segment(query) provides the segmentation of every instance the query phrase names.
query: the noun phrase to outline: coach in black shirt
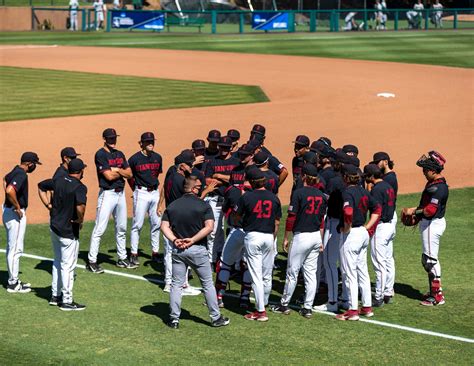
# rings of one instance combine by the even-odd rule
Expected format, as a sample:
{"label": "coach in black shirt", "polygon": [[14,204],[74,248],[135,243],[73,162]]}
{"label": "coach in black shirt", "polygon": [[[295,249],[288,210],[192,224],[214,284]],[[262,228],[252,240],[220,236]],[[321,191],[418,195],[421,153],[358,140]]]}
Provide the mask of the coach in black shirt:
{"label": "coach in black shirt", "polygon": [[213,283],[212,273],[207,251],[207,235],[213,230],[214,218],[210,205],[202,200],[197,196],[201,188],[201,182],[195,175],[185,178],[184,195],[170,204],[163,214],[161,228],[164,236],[173,243],[172,258],[172,280],[170,296],[170,319],[167,325],[175,329],[179,327],[179,318],[181,311],[181,303],[183,286],[185,282],[187,271],[186,267],[190,266],[197,274],[201,282],[212,322],[212,326],[217,327],[228,325],[229,319],[221,316],[218,305],[216,292]]}

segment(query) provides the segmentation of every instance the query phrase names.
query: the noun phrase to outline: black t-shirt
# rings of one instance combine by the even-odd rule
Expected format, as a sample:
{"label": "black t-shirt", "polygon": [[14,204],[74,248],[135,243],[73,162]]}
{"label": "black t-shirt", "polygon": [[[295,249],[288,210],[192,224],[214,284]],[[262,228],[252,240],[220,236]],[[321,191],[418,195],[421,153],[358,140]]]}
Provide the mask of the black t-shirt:
{"label": "black t-shirt", "polygon": [[[314,187],[318,188],[320,190],[324,193],[326,190],[326,182],[322,176],[320,175],[318,175],[319,181]],[[301,174],[296,181],[296,182],[292,189],[291,195],[292,195],[294,191],[304,186],[304,184]]]}
{"label": "black t-shirt", "polygon": [[396,200],[398,193],[398,182],[396,174],[394,171],[391,171],[383,176],[383,180],[391,185],[394,190],[395,196],[395,201],[394,206],[396,210]]}
{"label": "black t-shirt", "polygon": [[241,163],[238,165],[231,171],[229,184],[232,185],[240,185],[244,184],[245,180],[245,171],[246,165]]}
{"label": "black t-shirt", "polygon": [[[11,185],[15,189],[18,202],[21,208],[26,209],[28,206],[28,178],[27,174],[20,166],[16,166],[15,168],[4,177],[7,187]],[[11,208],[13,207],[5,193],[5,207]]]}
{"label": "black t-shirt", "polygon": [[445,215],[446,205],[448,200],[449,194],[449,189],[447,184],[445,178],[441,178],[431,182],[427,183],[424,190],[422,194],[419,207],[424,208],[429,204],[434,204],[438,206],[435,215],[427,219],[443,218]]}
{"label": "black t-shirt", "polygon": [[53,191],[54,189],[54,185],[53,180],[59,178],[68,176],[68,170],[61,164],[57,169],[54,174],[52,179],[47,179],[42,181],[38,183],[38,188],[42,191],[44,192],[49,191]]}
{"label": "black t-shirt", "polygon": [[128,168],[129,166],[124,154],[118,150],[113,150],[109,152],[103,148],[101,148],[96,152],[95,157],[95,161],[97,172],[98,179],[99,183],[99,187],[106,190],[113,189],[123,189],[125,184],[123,177],[120,177],[112,181],[109,181],[104,178],[103,172],[109,170],[113,167],[124,169]]}
{"label": "black t-shirt", "polygon": [[292,160],[292,169],[293,179],[295,183],[297,179],[300,175],[301,175],[303,166],[304,166],[304,162],[303,157],[300,157],[294,156]]}
{"label": "black t-shirt", "polygon": [[285,167],[275,156],[271,155],[269,156],[268,165],[269,169],[279,176]]}
{"label": "black t-shirt", "polygon": [[87,202],[87,187],[79,180],[73,177],[68,175],[58,177],[53,180],[53,189],[54,191],[52,203],[52,208],[50,212],[50,229],[60,237],[71,239],[79,239],[79,224],[73,223],[70,221],[77,219],[77,215],[76,206],[81,205],[85,205]]}
{"label": "black t-shirt", "polygon": [[240,199],[236,207],[237,213],[242,219],[242,226],[245,232],[249,232],[274,233],[275,229],[275,220],[279,220],[282,215],[280,202],[277,196],[271,192],[265,189],[246,192]]}
{"label": "black t-shirt", "polygon": [[152,151],[150,155],[145,155],[140,151],[131,156],[128,162],[133,174],[134,185],[137,186],[156,189],[159,185],[158,175],[162,173],[162,159],[161,155],[153,151]]}
{"label": "black t-shirt", "polygon": [[294,191],[290,204],[288,207],[288,212],[296,215],[295,223],[293,227],[293,233],[302,232],[314,232],[320,230],[322,220],[323,222],[327,206],[327,201],[323,193],[318,188],[306,186],[307,187],[300,188]]}
{"label": "black t-shirt", "polygon": [[340,219],[342,216],[343,201],[342,196],[342,192],[346,186],[341,175],[338,173],[331,178],[328,183],[326,189],[326,193],[329,194],[328,207],[328,217]]}
{"label": "black t-shirt", "polygon": [[372,212],[376,209],[377,203],[367,190],[363,188],[359,185],[353,185],[346,187],[342,194],[344,208],[349,207],[353,209],[352,223],[352,227],[359,227],[364,225],[366,221],[367,217],[367,213],[369,210]]}
{"label": "black t-shirt", "polygon": [[171,166],[168,170],[165,177],[164,184],[164,188],[165,202],[167,206],[177,199],[181,197],[184,193],[184,183],[185,177],[178,172],[176,166]]}
{"label": "black t-shirt", "polygon": [[320,176],[324,178],[324,180],[328,183],[331,179],[337,175],[338,175],[331,166],[330,167],[323,169],[322,168],[319,172]]}
{"label": "black t-shirt", "polygon": [[235,210],[242,195],[242,190],[234,186],[230,186],[225,190],[224,202],[222,210],[227,218],[228,225],[234,227],[239,228],[243,227],[242,226],[241,220],[236,220]]}
{"label": "black t-shirt", "polygon": [[[167,207],[161,220],[169,222],[171,229],[176,237],[180,239],[191,238],[203,228],[206,220],[213,220],[214,218],[211,206],[193,194],[185,194],[180,198],[175,200]],[[206,237],[195,244],[200,245],[207,245],[207,239]]]}
{"label": "black t-shirt", "polygon": [[382,206],[382,212],[380,220],[385,223],[390,222],[393,218],[395,207],[395,193],[393,188],[388,182],[382,181],[374,185],[370,193],[376,202]]}
{"label": "black t-shirt", "polygon": [[68,170],[61,164],[56,170],[53,176],[53,180],[60,177],[64,177],[68,175]]}
{"label": "black t-shirt", "polygon": [[279,178],[277,174],[270,170],[265,170],[267,171],[262,171],[263,174],[266,179],[264,187],[276,195],[278,194],[279,184]]}
{"label": "black t-shirt", "polygon": [[[212,178],[212,174],[221,174],[230,176],[232,170],[240,164],[240,160],[235,158],[231,157],[227,159],[224,159],[219,156],[215,158],[210,160],[206,165],[205,178]],[[225,190],[229,183],[224,183],[213,191],[214,193],[219,195],[223,197]]]}

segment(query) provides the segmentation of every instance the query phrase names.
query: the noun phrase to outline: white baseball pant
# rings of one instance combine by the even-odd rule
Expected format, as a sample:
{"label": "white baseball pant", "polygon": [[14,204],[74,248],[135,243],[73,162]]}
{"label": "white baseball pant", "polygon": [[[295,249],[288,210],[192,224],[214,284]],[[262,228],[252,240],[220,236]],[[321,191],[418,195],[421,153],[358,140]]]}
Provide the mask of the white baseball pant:
{"label": "white baseball pant", "polygon": [[98,204],[96,214],[95,226],[92,232],[88,257],[89,261],[95,263],[97,260],[101,238],[105,231],[111,214],[113,215],[115,223],[115,230],[117,253],[119,260],[127,259],[126,244],[127,214],[125,191],[117,192],[113,190],[106,190],[100,189],[98,199]]}
{"label": "white baseball pant", "polygon": [[245,255],[247,260],[246,260],[252,280],[252,286],[255,297],[256,307],[257,311],[261,312],[265,311],[265,306],[268,302],[272,287],[272,274],[274,259],[273,245],[274,239],[273,234],[254,232],[247,232],[244,240],[246,252]]}
{"label": "white baseball pant", "polygon": [[323,258],[326,274],[326,279],[328,286],[328,302],[337,302],[338,298],[338,284],[339,280],[338,276],[337,263],[339,259],[339,255],[340,233],[336,230],[339,223],[339,219],[327,217],[326,221],[326,225],[324,233],[324,245]]}
{"label": "white baseball pant", "polygon": [[345,282],[348,294],[349,310],[358,310],[358,302],[359,286],[361,293],[363,307],[371,307],[372,305],[370,280],[367,265],[367,249],[369,242],[369,235],[367,230],[363,226],[352,228],[348,234],[341,235],[340,244],[340,259],[343,282]]}
{"label": "white baseball pant", "polygon": [[13,208],[8,208],[4,206],[3,209],[3,213],[2,217],[7,236],[7,241],[6,254],[8,274],[8,284],[11,285],[16,284],[19,279],[19,262],[23,252],[24,246],[24,240],[27,220],[25,210],[22,208],[23,216],[21,220]]}
{"label": "white baseball pant", "polygon": [[218,258],[218,253],[222,251],[224,244],[225,239],[224,232],[224,224],[222,208],[222,203],[219,199],[220,196],[215,195],[211,197],[207,196],[203,199],[209,203],[212,209],[214,217],[214,225],[213,230],[207,237],[209,259],[211,263],[215,263]]}
{"label": "white baseball pant", "polygon": [[71,11],[70,14],[70,30],[77,30],[78,28],[78,18],[77,11]]}
{"label": "white baseball pant", "polygon": [[304,275],[305,291],[304,308],[308,309],[312,309],[313,304],[317,289],[317,280],[316,276],[319,253],[319,249],[322,244],[321,233],[319,231],[315,232],[295,233],[288,257],[288,261],[285,286],[281,300],[281,305],[288,306],[297,284],[299,271],[302,267],[303,277]]}
{"label": "white baseball pant", "polygon": [[436,277],[441,277],[441,268],[440,263],[438,257],[439,248],[440,244],[440,239],[444,232],[446,228],[446,221],[444,217],[443,218],[430,220],[424,219],[421,220],[419,227],[422,239],[422,246],[423,254],[432,259],[436,262],[431,269],[431,273]]}
{"label": "white baseball pant", "polygon": [[149,191],[145,188],[137,188],[133,191],[133,218],[130,238],[131,242],[131,254],[137,254],[141,230],[143,226],[146,214],[148,214],[150,223],[150,234],[152,251],[157,254],[159,250],[160,227],[161,223],[161,217],[158,216],[157,209],[160,197],[159,190]]}
{"label": "white baseball pant", "polygon": [[79,240],[64,238],[59,236],[50,229],[52,245],[53,246],[54,258],[52,270],[52,296],[63,296],[62,301],[64,303],[73,303],[73,297],[74,273],[77,264],[79,249]]}
{"label": "white baseball pant", "polygon": [[388,257],[386,270],[387,272],[386,282],[384,296],[393,296],[394,294],[395,275],[396,271],[395,266],[395,262],[393,252],[393,241],[395,237],[396,233],[396,227],[398,219],[396,212],[395,211],[393,217],[390,223],[392,224],[393,228],[393,234],[392,238],[388,244],[387,249],[387,255]]}
{"label": "white baseball pant", "polygon": [[387,286],[388,275],[387,268],[391,255],[393,259],[393,248],[391,245],[393,244],[394,230],[392,223],[390,222],[385,223],[379,222],[373,237],[370,242],[371,248],[371,257],[376,278],[375,289],[375,299],[382,300],[386,296],[392,296],[391,292],[389,293]]}

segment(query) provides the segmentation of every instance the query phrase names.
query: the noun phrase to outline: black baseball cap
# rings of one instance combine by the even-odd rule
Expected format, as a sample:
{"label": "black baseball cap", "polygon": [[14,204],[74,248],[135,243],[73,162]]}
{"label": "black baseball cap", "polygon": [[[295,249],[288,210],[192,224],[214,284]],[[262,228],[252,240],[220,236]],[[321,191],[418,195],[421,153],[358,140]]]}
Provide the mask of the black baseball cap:
{"label": "black baseball cap", "polygon": [[357,157],[353,156],[347,156],[349,157],[348,162],[348,163],[357,167],[360,167],[360,161]]}
{"label": "black baseball cap", "polygon": [[142,134],[141,137],[140,141],[142,142],[149,141],[154,141],[156,140],[153,132],[146,132]]}
{"label": "black baseball cap", "polygon": [[246,172],[246,179],[250,181],[251,180],[259,180],[264,178],[264,175],[262,171],[256,167],[253,167]]}
{"label": "black baseball cap", "polygon": [[335,153],[335,160],[340,163],[346,164],[350,164],[351,163],[350,158],[351,157],[341,150],[343,149],[337,149]]}
{"label": "black baseball cap", "polygon": [[104,139],[105,138],[111,138],[119,136],[118,134],[117,136],[116,130],[112,128],[108,128],[104,130],[102,135]]}
{"label": "black baseball cap", "polygon": [[61,150],[61,156],[60,154],[61,159],[63,157],[76,158],[76,157],[81,155],[82,154],[78,154],[73,147],[66,147]]}
{"label": "black baseball cap", "polygon": [[358,175],[358,169],[355,165],[349,164],[345,164],[342,170],[343,170],[344,174],[349,175]]}
{"label": "black baseball cap", "polygon": [[359,152],[357,146],[349,144],[345,145],[344,145],[342,149],[345,153],[353,153],[358,154]]}
{"label": "black baseball cap", "polygon": [[378,152],[373,155],[373,160],[374,161],[370,162],[376,164],[382,160],[385,160],[390,161],[390,159],[389,155],[385,152]]}
{"label": "black baseball cap", "polygon": [[221,137],[218,143],[218,146],[222,148],[231,148],[232,146],[232,139],[228,136],[224,136],[222,137]]}
{"label": "black baseball cap", "polygon": [[253,138],[248,141],[248,145],[251,146],[254,151],[259,147],[260,147],[262,143],[259,139],[255,138]]}
{"label": "black baseball cap", "polygon": [[326,145],[330,147],[332,146],[332,143],[330,139],[326,137],[320,137],[318,140],[322,142]]}
{"label": "black baseball cap", "polygon": [[221,135],[220,131],[216,130],[210,130],[208,134],[207,140],[210,142],[219,142]]}
{"label": "black baseball cap", "polygon": [[192,166],[195,160],[194,152],[193,151],[189,149],[184,149],[175,159],[175,165],[177,165],[183,163]]}
{"label": "black baseball cap", "polygon": [[303,147],[309,147],[310,143],[310,139],[305,135],[298,135],[293,143],[298,146]]}
{"label": "black baseball cap", "polygon": [[250,144],[244,144],[242,145],[241,145],[238,151],[239,156],[248,156],[252,154],[253,154],[254,150]]}
{"label": "black baseball cap", "polygon": [[320,153],[328,146],[321,141],[319,140],[316,141],[312,142],[310,146],[310,151]]}
{"label": "black baseball cap", "polygon": [[194,140],[192,143],[192,149],[195,150],[204,150],[206,148],[204,140],[198,139],[199,140]]}
{"label": "black baseball cap", "polygon": [[318,171],[316,167],[312,164],[308,163],[304,165],[302,171],[303,174],[308,176],[317,177],[318,175]]}
{"label": "black baseball cap", "polygon": [[231,138],[234,143],[240,139],[240,132],[238,130],[234,129],[229,129],[227,133],[227,136]]}
{"label": "black baseball cap", "polygon": [[316,164],[318,159],[318,155],[315,153],[311,151],[307,151],[303,156],[303,160],[305,163]]}
{"label": "black baseball cap", "polygon": [[252,129],[251,131],[251,135],[256,135],[254,134],[260,135],[264,137],[266,132],[266,128],[262,125],[258,124],[255,124]]}
{"label": "black baseball cap", "polygon": [[261,151],[254,156],[253,160],[257,166],[259,166],[263,165],[268,161],[269,157],[270,156],[266,153],[267,152]]}
{"label": "black baseball cap", "polygon": [[364,168],[364,177],[368,177],[381,174],[381,169],[376,164],[370,163],[371,164],[367,164]]}
{"label": "black baseball cap", "polygon": [[85,168],[87,167],[81,159],[75,158],[71,160],[68,165],[68,172],[72,174],[79,173]]}
{"label": "black baseball cap", "polygon": [[39,160],[39,159],[38,155],[34,152],[24,152],[21,157],[21,163],[28,163],[26,162],[34,163],[39,165],[43,165],[42,164]]}

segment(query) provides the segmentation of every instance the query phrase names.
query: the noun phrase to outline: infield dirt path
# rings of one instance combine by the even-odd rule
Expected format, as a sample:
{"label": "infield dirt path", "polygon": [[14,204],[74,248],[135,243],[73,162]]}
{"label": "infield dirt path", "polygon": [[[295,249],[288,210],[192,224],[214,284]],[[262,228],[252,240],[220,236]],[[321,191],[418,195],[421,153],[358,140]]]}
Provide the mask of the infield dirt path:
{"label": "infield dirt path", "polygon": [[[214,107],[55,118],[38,120],[4,122],[0,124],[0,172],[2,176],[16,164],[22,151],[36,150],[44,164],[30,177],[30,206],[28,214],[29,222],[47,222],[48,215],[36,195],[36,182],[51,176],[59,162],[59,150],[65,146],[74,145],[89,166],[84,180],[89,189],[89,206],[86,219],[94,219],[97,194],[97,181],[93,160],[94,153],[102,144],[101,133],[104,128],[115,127],[120,135],[118,146],[128,157],[139,149],[137,142],[141,133],[147,130],[154,131],[158,139],[156,148],[163,156],[166,170],[178,152],[190,146],[193,139],[206,137],[208,129],[218,128],[225,133],[230,128],[239,128],[245,140],[251,127],[256,121],[267,126],[267,147],[287,165],[291,175],[292,141],[297,134],[306,134],[313,140],[323,135],[331,138],[335,148],[351,142],[359,147],[362,166],[370,160],[374,151],[387,151],[395,162],[401,193],[422,191],[424,178],[415,163],[419,156],[431,149],[439,150],[448,159],[445,174],[451,187],[474,186],[473,165],[472,103],[474,71],[467,69],[391,63],[284,56],[250,55],[241,54],[137,49],[70,47],[52,48],[0,48],[0,65],[141,76],[254,85],[260,85],[271,99],[269,103]],[[291,183],[291,176],[282,188],[281,198],[283,204],[287,204]],[[396,98],[382,98],[375,96],[381,92],[395,93]],[[70,103],[80,103],[80,97]]]}

